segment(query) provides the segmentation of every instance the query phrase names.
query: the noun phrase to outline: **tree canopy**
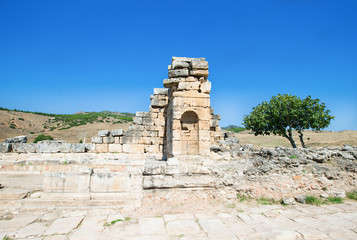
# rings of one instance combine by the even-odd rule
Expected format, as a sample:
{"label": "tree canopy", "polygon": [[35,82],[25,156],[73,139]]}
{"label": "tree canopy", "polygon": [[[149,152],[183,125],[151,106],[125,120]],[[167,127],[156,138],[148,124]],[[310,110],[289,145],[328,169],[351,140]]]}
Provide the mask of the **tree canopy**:
{"label": "tree canopy", "polygon": [[296,130],[299,134],[299,138],[303,147],[306,147],[303,137],[303,131],[306,129],[321,130],[327,127],[334,116],[330,115],[330,110],[327,110],[324,103],[320,103],[320,99],[313,99],[309,96],[302,100],[298,96],[287,94],[279,95],[277,96],[273,96],[269,102],[265,101],[252,109],[254,110],[249,115],[245,115],[243,121],[243,125],[248,129],[252,130],[255,135],[268,135],[272,134],[281,136],[287,138],[290,142],[293,148],[297,148],[291,131]]}

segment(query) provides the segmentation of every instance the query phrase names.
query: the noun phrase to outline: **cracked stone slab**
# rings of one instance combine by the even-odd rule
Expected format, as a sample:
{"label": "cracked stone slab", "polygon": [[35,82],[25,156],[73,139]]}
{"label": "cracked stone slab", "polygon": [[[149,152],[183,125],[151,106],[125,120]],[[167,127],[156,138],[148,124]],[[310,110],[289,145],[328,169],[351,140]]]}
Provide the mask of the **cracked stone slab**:
{"label": "cracked stone slab", "polygon": [[201,230],[198,224],[193,220],[173,220],[175,221],[171,221],[166,224],[166,231],[167,231],[169,235],[182,235],[193,234],[191,235],[199,234]]}
{"label": "cracked stone slab", "polygon": [[168,222],[176,220],[193,220],[196,218],[191,214],[165,214],[164,217],[165,222]]}
{"label": "cracked stone slab", "polygon": [[47,228],[46,224],[41,222],[34,222],[16,231],[12,236],[16,238],[27,238],[31,236],[39,236],[43,234]]}
{"label": "cracked stone slab", "polygon": [[74,231],[73,231],[69,237],[70,240],[83,240],[81,239],[92,240],[101,239],[102,232],[104,228],[104,224],[106,223],[106,215],[102,216],[86,216],[79,227]]}
{"label": "cracked stone slab", "polygon": [[230,230],[223,222],[218,219],[206,219],[202,218],[204,219],[199,219],[199,223],[208,236],[208,239],[218,239],[223,240],[225,239],[230,240],[237,239],[233,233]]}
{"label": "cracked stone slab", "polygon": [[1,231],[8,232],[13,232],[35,221],[38,217],[36,214],[31,214],[33,215],[18,215],[13,218],[10,220],[0,220],[0,227]]}
{"label": "cracked stone slab", "polygon": [[51,225],[46,231],[44,235],[63,234],[68,234],[78,227],[78,226],[81,222],[83,220],[83,216],[79,216],[81,217],[73,217],[61,218],[54,221]]}

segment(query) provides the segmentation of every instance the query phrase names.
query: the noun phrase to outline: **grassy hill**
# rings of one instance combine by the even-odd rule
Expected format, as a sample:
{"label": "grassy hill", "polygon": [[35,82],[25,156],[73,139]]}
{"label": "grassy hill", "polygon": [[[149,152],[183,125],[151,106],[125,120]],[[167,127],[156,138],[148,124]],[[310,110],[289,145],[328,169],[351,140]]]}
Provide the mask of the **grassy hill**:
{"label": "grassy hill", "polygon": [[39,134],[51,135],[52,137],[71,142],[78,142],[86,137],[87,143],[91,137],[96,135],[98,130],[105,129],[116,129],[120,128],[125,129],[131,124],[134,114],[130,113],[122,113],[106,111],[98,112],[80,112],[73,114],[56,114],[37,112],[24,111],[15,109],[13,110],[0,107],[0,142],[3,142],[6,138],[21,135],[27,135],[30,143]]}

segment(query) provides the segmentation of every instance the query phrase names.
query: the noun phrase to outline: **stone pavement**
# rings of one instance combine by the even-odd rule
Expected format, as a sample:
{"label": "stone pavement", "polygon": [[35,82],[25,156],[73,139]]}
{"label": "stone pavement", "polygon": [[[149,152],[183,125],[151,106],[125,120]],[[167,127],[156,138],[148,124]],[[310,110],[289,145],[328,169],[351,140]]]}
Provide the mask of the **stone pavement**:
{"label": "stone pavement", "polygon": [[349,239],[353,240],[357,239],[357,201],[347,201],[343,204],[316,206],[298,204],[293,206],[271,205],[262,205],[243,203],[226,206],[220,209],[208,209],[204,212],[184,212],[176,213],[174,208],[169,214],[157,215],[139,212],[126,212],[122,209],[115,207],[96,207],[56,208],[20,209],[8,210],[0,212],[0,239],[41,239],[45,240],[116,239],[134,240],[141,239],[169,240],[224,239],[310,239]]}

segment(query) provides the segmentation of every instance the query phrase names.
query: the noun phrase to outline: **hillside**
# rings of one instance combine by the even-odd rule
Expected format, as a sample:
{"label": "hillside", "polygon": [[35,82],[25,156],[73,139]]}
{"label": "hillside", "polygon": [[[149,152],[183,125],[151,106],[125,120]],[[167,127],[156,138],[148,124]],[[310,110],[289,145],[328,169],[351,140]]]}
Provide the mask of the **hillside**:
{"label": "hillside", "polygon": [[3,142],[7,138],[22,135],[28,136],[29,142],[32,142],[35,137],[40,134],[50,135],[56,139],[60,139],[69,142],[78,142],[86,137],[86,142],[89,142],[91,137],[97,135],[98,130],[105,129],[127,129],[130,125],[132,120],[133,114],[129,113],[121,113],[105,111],[101,112],[79,112],[75,114],[53,114],[33,112],[25,112],[17,110],[12,110],[1,108],[0,113],[0,142]]}

